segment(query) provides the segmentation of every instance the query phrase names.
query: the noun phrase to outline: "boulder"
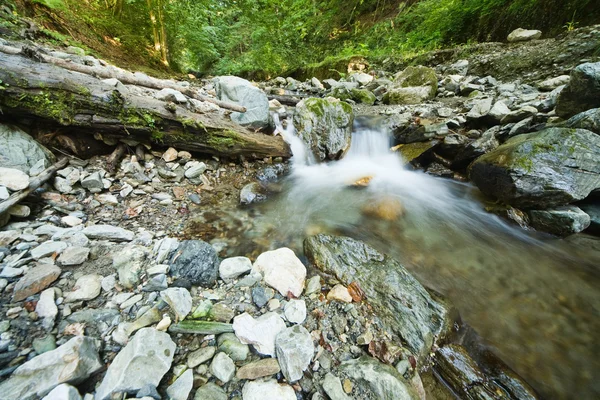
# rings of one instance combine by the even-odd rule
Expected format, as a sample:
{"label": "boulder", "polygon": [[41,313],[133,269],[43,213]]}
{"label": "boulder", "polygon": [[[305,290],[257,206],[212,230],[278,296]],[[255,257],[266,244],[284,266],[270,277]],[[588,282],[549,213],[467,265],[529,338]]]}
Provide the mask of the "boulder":
{"label": "boulder", "polygon": [[176,252],[172,257],[170,273],[174,277],[183,279],[194,285],[198,285],[206,287],[214,284],[218,275],[219,259],[215,250],[210,244],[200,240],[187,240],[181,242]]}
{"label": "boulder", "polygon": [[279,291],[280,294],[286,298],[290,292],[294,297],[299,297],[302,293],[306,276],[306,268],[298,258],[293,251],[288,248],[281,248],[276,250],[266,252],[259,255],[253,265],[253,271],[260,273],[268,285]]}
{"label": "boulder", "polygon": [[541,210],[529,210],[530,223],[533,228],[559,236],[568,236],[568,235],[581,232],[589,227],[591,222],[590,216],[577,206],[564,206],[553,209]]}
{"label": "boulder", "polygon": [[520,28],[517,28],[509,34],[507,38],[508,42],[517,42],[534,40],[538,39],[542,36],[542,32],[538,30],[528,30]]}
{"label": "boulder", "polygon": [[586,198],[594,190],[600,188],[600,165],[597,161],[600,156],[600,136],[582,129],[550,128],[539,132],[515,136],[494,150],[480,157],[472,163],[469,169],[471,179],[479,188],[484,193],[516,207],[531,208],[543,208],[563,205]]}
{"label": "boulder", "polygon": [[396,87],[392,88],[384,95],[382,100],[384,104],[397,105],[403,105],[420,104],[431,98],[431,90],[429,86],[420,86],[416,87]]}
{"label": "boulder", "polygon": [[269,104],[266,94],[260,89],[252,85],[252,83],[244,79],[233,76],[223,76],[213,79],[219,100],[232,102],[247,108],[245,113],[231,112],[231,119],[235,122],[243,126],[253,129],[262,129],[268,127],[270,123]]}
{"label": "boulder", "polygon": [[557,98],[556,111],[557,115],[564,119],[569,118],[576,114],[586,111],[590,109],[600,107],[600,62],[595,63],[585,63],[580,65],[573,69],[570,75],[570,81],[560,93]]}
{"label": "boulder", "polygon": [[19,128],[10,125],[0,124],[0,167],[7,168],[17,169],[24,173],[28,174],[31,168],[35,166],[41,159],[46,167],[54,162],[54,157],[51,152],[37,142],[30,136]]}
{"label": "boulder", "polygon": [[394,79],[394,86],[404,88],[413,87],[426,87],[429,89],[428,94],[428,98],[432,98],[435,97],[438,87],[438,80],[434,69],[423,66],[410,66],[397,74]]}
{"label": "boulder", "polygon": [[314,345],[310,334],[307,329],[300,325],[297,325],[284,329],[277,335],[275,345],[277,358],[282,371],[287,381],[291,383],[295,382],[303,377],[303,373],[308,367],[314,355]]}
{"label": "boulder", "polygon": [[325,235],[315,235],[304,240],[304,251],[311,262],[319,269],[347,285],[356,282],[364,292],[370,304],[382,321],[390,331],[400,336],[413,352],[423,358],[427,357],[436,339],[442,340],[451,329],[454,320],[451,316],[450,307],[442,300],[430,293],[398,262],[380,253],[368,245],[350,238]]}
{"label": "boulder", "polygon": [[92,338],[78,335],[56,349],[37,356],[17,368],[8,380],[0,383],[0,392],[3,400],[31,400],[43,397],[60,384],[66,383],[77,385],[101,369],[104,365],[100,359]]}
{"label": "boulder", "polygon": [[351,140],[351,135],[354,118],[352,107],[348,104],[332,97],[322,98],[313,98],[305,99],[297,104],[293,122],[299,135],[306,144],[317,161],[334,160],[342,158],[350,148]]}
{"label": "boulder", "polygon": [[600,108],[596,108],[575,115],[565,122],[562,126],[569,128],[581,129],[585,129],[593,132],[600,135]]}

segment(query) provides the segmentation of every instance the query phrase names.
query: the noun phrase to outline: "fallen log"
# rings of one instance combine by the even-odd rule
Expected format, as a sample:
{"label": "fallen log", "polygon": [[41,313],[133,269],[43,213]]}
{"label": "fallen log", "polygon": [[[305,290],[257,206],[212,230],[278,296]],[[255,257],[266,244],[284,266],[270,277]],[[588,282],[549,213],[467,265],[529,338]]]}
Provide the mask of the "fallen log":
{"label": "fallen log", "polygon": [[114,173],[117,167],[124,155],[127,149],[127,147],[124,143],[120,143],[111,154],[108,158],[107,163],[107,168],[110,173]]}
{"label": "fallen log", "polygon": [[127,90],[119,90],[94,77],[62,68],[52,64],[37,62],[22,56],[0,53],[0,78],[5,89],[0,91],[0,121],[25,122],[39,126],[45,130],[63,134],[91,135],[113,145],[122,139],[128,142],[153,143],[189,151],[231,157],[245,156],[251,158],[278,157],[290,157],[289,146],[279,137],[254,132],[234,123],[224,111],[218,111],[202,114],[192,112],[181,105],[172,104],[168,111],[165,102],[156,99],[135,94]]}
{"label": "fallen log", "polygon": [[267,96],[269,100],[276,100],[283,105],[294,106],[295,106],[304,98],[306,98],[306,96],[284,95],[269,95]]}

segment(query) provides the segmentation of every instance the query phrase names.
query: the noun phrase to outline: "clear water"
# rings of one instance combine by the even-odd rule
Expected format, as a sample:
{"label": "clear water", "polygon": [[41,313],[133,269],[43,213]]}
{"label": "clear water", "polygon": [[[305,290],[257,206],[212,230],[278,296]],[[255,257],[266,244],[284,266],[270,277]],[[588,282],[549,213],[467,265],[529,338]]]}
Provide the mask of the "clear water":
{"label": "clear water", "polygon": [[[293,168],[281,194],[263,206],[263,216],[255,221],[254,235],[274,246],[287,245],[301,250],[301,242],[306,235],[321,232],[339,233],[360,239],[399,259],[427,286],[443,294],[457,306],[464,321],[477,330],[491,348],[545,398],[562,399],[600,399],[600,289],[600,252],[576,246],[570,242],[525,232],[484,211],[476,190],[472,186],[438,178],[405,169],[398,155],[389,151],[390,143],[386,132],[367,126],[356,126],[351,149],[343,160],[326,164],[313,163],[289,124],[286,130],[279,123],[279,131],[292,145],[294,153]],[[385,197],[398,200],[406,210],[404,216],[393,221],[384,221],[365,216],[362,208]],[[350,185],[365,176],[373,178],[367,188],[358,189]]]}

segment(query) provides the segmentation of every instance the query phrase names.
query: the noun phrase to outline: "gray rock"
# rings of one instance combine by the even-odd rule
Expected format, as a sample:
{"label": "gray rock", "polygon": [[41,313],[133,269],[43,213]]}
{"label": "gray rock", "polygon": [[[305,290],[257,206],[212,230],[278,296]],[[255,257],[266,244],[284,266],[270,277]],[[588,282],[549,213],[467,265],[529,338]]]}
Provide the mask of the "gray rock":
{"label": "gray rock", "polygon": [[349,77],[349,81],[356,82],[363,86],[368,84],[369,83],[374,79],[372,75],[360,72],[356,73],[352,73]]}
{"label": "gray rock", "polygon": [[90,249],[86,247],[80,247],[76,246],[74,247],[68,247],[62,252],[57,260],[58,265],[67,266],[79,265],[86,261],[89,257]]}
{"label": "gray rock", "polygon": [[171,308],[176,315],[178,321],[184,320],[187,315],[191,312],[192,306],[192,298],[188,290],[184,288],[169,288],[161,292],[160,296]]}
{"label": "gray rock", "polygon": [[591,222],[590,216],[578,207],[574,206],[564,206],[553,209],[543,210],[531,210],[528,212],[530,219],[531,226],[538,230],[547,232],[559,236],[566,236],[572,234],[581,232],[589,227]]}
{"label": "gray rock", "polygon": [[101,191],[104,187],[101,176],[99,172],[95,172],[81,180],[81,186],[89,190],[94,193]]}
{"label": "gray rock", "polygon": [[25,173],[17,169],[13,168],[8,168],[0,167],[0,185],[5,187],[12,191],[19,191],[25,189],[29,186],[29,176]]}
{"label": "gray rock", "polygon": [[502,101],[497,101],[491,109],[488,114],[489,119],[492,120],[493,123],[497,124],[507,115],[511,113],[511,111],[506,104]]}
{"label": "gray rock", "polygon": [[600,108],[596,108],[578,114],[572,117],[564,123],[564,126],[569,128],[584,129],[588,130],[600,135]]}
{"label": "gray rock", "polygon": [[155,259],[156,263],[161,264],[169,257],[171,253],[177,249],[179,245],[179,241],[175,238],[168,238],[168,237],[158,241],[154,246],[152,255]]}
{"label": "gray rock", "polygon": [[541,82],[537,84],[538,89],[545,91],[551,91],[561,86],[568,84],[570,80],[570,75],[562,75],[557,77],[548,79]]}
{"label": "gray rock", "polygon": [[188,281],[193,285],[199,285],[204,287],[211,286],[215,283],[218,274],[219,260],[216,252],[213,247],[209,244],[200,240],[187,240],[181,242],[171,262],[171,267],[170,274],[175,277],[184,279]]}
{"label": "gray rock", "polygon": [[274,378],[269,380],[261,380],[249,381],[244,384],[242,391],[242,400],[297,400],[294,389],[290,386],[285,384],[279,384]]}
{"label": "gray rock", "polygon": [[90,239],[102,240],[106,240],[120,242],[132,241],[135,236],[133,232],[126,230],[122,228],[109,225],[93,225],[87,227],[83,229],[82,233],[86,235]]}
{"label": "gray rock", "polygon": [[217,343],[218,343],[218,350],[227,354],[232,360],[237,361],[243,361],[247,359],[249,352],[249,347],[247,344],[243,344],[233,333],[225,333],[220,335],[219,335]]}
{"label": "gray rock", "polygon": [[385,93],[382,100],[384,104],[399,105],[409,105],[422,103],[431,98],[431,88],[428,86],[420,86],[416,87],[396,87],[392,88]]}
{"label": "gray rock", "polygon": [[507,38],[508,42],[517,42],[535,40],[541,38],[542,32],[538,30],[528,30],[520,28],[517,28],[509,34]]}
{"label": "gray rock", "polygon": [[534,116],[539,111],[535,107],[529,106],[525,106],[517,110],[511,112],[503,117],[501,121],[502,124],[506,124],[518,122],[530,117]]}
{"label": "gray rock", "polygon": [[54,253],[59,254],[67,248],[67,244],[63,242],[46,241],[30,251],[31,257],[37,260],[41,258],[53,255]]}
{"label": "gray rock", "polygon": [[3,201],[9,198],[10,197],[10,193],[9,193],[7,188],[4,186],[0,186],[0,201]]}
{"label": "gray rock", "polygon": [[231,119],[238,124],[254,129],[259,129],[266,128],[270,124],[269,103],[266,94],[261,90],[253,85],[248,81],[238,77],[230,76],[222,76],[214,79],[215,87],[219,100],[232,102],[240,105],[246,107],[247,112],[243,113],[235,112],[231,113]]}
{"label": "gray rock", "polygon": [[235,365],[232,359],[226,354],[220,351],[213,359],[209,369],[212,375],[222,382],[226,383],[230,381],[235,375]]}
{"label": "gray rock", "polygon": [[469,143],[458,152],[455,157],[453,163],[456,165],[464,164],[465,162],[469,162],[476,158],[493,150],[499,146],[499,142],[495,137],[496,129],[492,128],[483,133],[481,137]]}
{"label": "gray rock", "polygon": [[190,393],[193,387],[193,383],[194,377],[193,370],[189,369],[177,378],[177,379],[173,384],[168,387],[166,392],[168,396],[169,400],[187,400]]}
{"label": "gray rock", "polygon": [[381,363],[373,358],[364,356],[360,358],[344,362],[340,366],[340,371],[351,379],[355,387],[354,393],[361,393],[357,396],[371,396],[378,399],[385,400],[416,400],[420,398],[411,386],[396,369],[391,366]]}
{"label": "gray rock", "polygon": [[127,288],[133,288],[140,282],[141,276],[145,270],[146,262],[149,253],[148,249],[142,246],[132,245],[125,247],[120,251],[112,256],[112,266],[117,270],[120,284]]}
{"label": "gray rock", "polygon": [[358,282],[369,302],[388,330],[399,335],[411,350],[421,357],[426,357],[437,339],[442,340],[451,330],[453,322],[450,308],[443,300],[433,296],[398,262],[380,253],[364,243],[349,238],[323,235],[317,235],[305,239],[304,250],[309,260],[318,268],[343,283]]}
{"label": "gray rock", "polygon": [[200,162],[196,164],[187,169],[184,174],[186,178],[190,179],[194,179],[197,178],[205,172],[207,167],[205,163],[201,162]]}
{"label": "gray rock", "polygon": [[164,88],[155,94],[155,98],[162,101],[173,102],[183,104],[187,103],[187,97],[183,95],[180,91],[174,89],[168,88]]}
{"label": "gray rock", "polygon": [[232,257],[222,260],[219,266],[219,274],[221,279],[225,281],[230,281],[235,279],[244,274],[249,272],[252,268],[252,264],[251,260],[246,257]]}
{"label": "gray rock", "polygon": [[76,388],[70,385],[66,384],[61,384],[53,389],[50,393],[41,400],[81,400],[81,396]]}
{"label": "gray rock", "polygon": [[72,292],[67,293],[64,295],[66,303],[72,302],[93,300],[93,299],[100,295],[102,289],[101,284],[102,276],[95,274],[88,274],[80,277],[76,282]]}
{"label": "gray rock", "polygon": [[582,64],[573,69],[570,76],[570,81],[557,97],[556,111],[557,115],[563,118],[569,118],[574,115],[591,109],[600,107],[600,62],[595,63],[588,63]]}
{"label": "gray rock", "polygon": [[0,390],[3,400],[31,400],[42,397],[62,383],[79,384],[102,368],[104,364],[100,360],[93,339],[78,335],[56,349],[37,356],[16,369],[8,380],[0,383]]}
{"label": "gray rock", "polygon": [[37,142],[30,136],[19,128],[10,125],[0,124],[0,167],[17,169],[24,173],[28,173],[37,163],[41,161],[48,167],[54,161],[54,157],[51,152]]}
{"label": "gray rock", "polygon": [[427,98],[433,98],[437,92],[438,86],[438,80],[434,69],[420,65],[418,66],[410,66],[397,74],[394,79],[394,86],[402,88],[423,87],[428,88]]}
{"label": "gray rock", "polygon": [[520,135],[510,139],[504,144],[474,161],[470,168],[470,177],[482,192],[514,206],[527,208],[536,207],[544,208],[563,205],[586,198],[594,190],[600,188],[600,164],[596,161],[600,156],[600,136],[586,130],[578,129],[551,128],[535,133]]}
{"label": "gray rock", "polygon": [[303,377],[303,373],[308,367],[313,357],[315,349],[310,333],[302,325],[297,325],[283,330],[276,336],[275,347],[277,356],[282,372],[288,382],[292,383],[297,381]]}
{"label": "gray rock", "polygon": [[158,291],[162,291],[168,288],[168,282],[166,274],[158,274],[151,277],[141,290],[148,292]]}
{"label": "gray rock", "polygon": [[37,304],[35,310],[42,322],[44,329],[49,330],[53,327],[55,319],[58,313],[58,309],[55,303],[55,290],[52,288],[44,290],[41,294]]}
{"label": "gray rock", "polygon": [[487,116],[490,111],[491,111],[493,102],[493,98],[484,98],[476,101],[471,109],[467,114],[467,119],[471,120],[476,121],[480,120]]}
{"label": "gray rock", "polygon": [[162,398],[157,389],[155,385],[149,384],[145,384],[136,394],[136,398],[144,399],[148,399],[161,400]]}
{"label": "gray rock", "polygon": [[341,381],[338,377],[328,372],[322,382],[322,386],[325,392],[331,400],[352,400],[344,391],[342,387]]}
{"label": "gray rock", "polygon": [[199,365],[209,360],[214,356],[216,352],[216,348],[213,346],[208,346],[199,349],[189,354],[187,360],[187,366],[190,368],[195,368]]}
{"label": "gray rock", "polygon": [[296,107],[296,112],[294,116],[294,123],[299,135],[307,145],[315,159],[320,161],[341,159],[350,148],[352,127],[354,118],[352,107],[348,104],[331,97],[322,99],[316,98],[303,99]]}
{"label": "gray rock", "polygon": [[147,384],[158,386],[164,374],[170,369],[176,346],[167,333],[158,331],[152,328],[144,328],[139,330],[125,348],[120,351],[110,365],[96,393],[95,399],[100,400],[108,400],[113,394],[124,393],[135,393]]}
{"label": "gray rock", "polygon": [[240,192],[240,204],[247,205],[264,201],[267,199],[263,189],[259,183],[255,182],[248,184],[243,187]]}
{"label": "gray rock", "polygon": [[194,400],[227,400],[228,397],[224,389],[215,384],[216,383],[209,382],[198,389],[195,394]]}
{"label": "gray rock", "polygon": [[273,298],[275,294],[274,290],[270,288],[266,288],[261,285],[259,285],[252,288],[252,298],[254,303],[260,308],[265,306],[269,300]]}

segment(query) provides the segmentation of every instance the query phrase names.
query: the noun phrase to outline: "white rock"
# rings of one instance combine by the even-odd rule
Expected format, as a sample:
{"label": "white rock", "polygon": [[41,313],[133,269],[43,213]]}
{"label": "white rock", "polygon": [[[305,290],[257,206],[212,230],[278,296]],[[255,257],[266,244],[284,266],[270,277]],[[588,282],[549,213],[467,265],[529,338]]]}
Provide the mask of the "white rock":
{"label": "white rock", "polygon": [[28,206],[24,205],[17,204],[8,209],[7,213],[11,216],[22,218],[25,218],[29,216],[31,212],[30,208]]}
{"label": "white rock", "polygon": [[184,288],[168,288],[160,293],[161,298],[168,304],[176,315],[178,321],[182,321],[191,311],[192,307],[192,298],[188,290]]}
{"label": "white rock", "polygon": [[351,303],[353,299],[352,298],[347,288],[340,284],[337,284],[330,290],[327,296],[328,301],[329,300],[335,300],[348,303]]}
{"label": "white rock", "polygon": [[352,400],[344,391],[340,379],[331,373],[327,373],[322,383],[322,387],[331,400]]}
{"label": "white rock", "polygon": [[248,272],[252,269],[252,264],[250,260],[246,257],[230,257],[232,258],[227,258],[221,261],[219,268],[219,273],[222,280],[227,281],[233,280],[240,276]]}
{"label": "white rock", "polygon": [[569,84],[570,80],[570,75],[562,75],[555,78],[548,79],[544,81],[541,82],[537,85],[540,90],[547,91],[551,91],[563,85]]}
{"label": "white rock", "polygon": [[53,186],[54,184],[55,189],[64,194],[69,193],[73,191],[73,187],[71,185],[66,179],[60,177],[56,177],[55,176]]}
{"label": "white rock", "polygon": [[285,329],[278,334],[276,338],[276,354],[282,371],[288,382],[292,383],[302,378],[304,372],[308,367],[314,355],[314,345],[310,334],[307,329],[300,325],[295,325]]}
{"label": "white rock", "polygon": [[37,260],[38,259],[49,256],[55,253],[59,254],[67,248],[67,244],[63,242],[48,241],[41,244],[35,248],[30,251],[31,257]]}
{"label": "white rock", "polygon": [[251,344],[260,353],[264,355],[275,356],[275,339],[278,333],[286,328],[286,324],[280,316],[273,312],[269,312],[255,319],[247,313],[244,313],[235,317],[233,323],[233,328],[236,335],[241,342],[245,344]]}
{"label": "white rock", "polygon": [[235,365],[232,359],[224,352],[220,352],[214,357],[210,366],[210,371],[212,375],[221,381],[225,383],[229,382],[233,377],[235,373]]}
{"label": "white rock", "polygon": [[74,216],[68,215],[61,218],[61,223],[65,225],[70,227],[74,227],[82,224],[84,222],[79,218]]}
{"label": "white rock", "polygon": [[201,162],[200,162],[196,164],[187,169],[184,174],[186,178],[191,179],[197,178],[205,172],[207,167],[205,163]]}
{"label": "white rock", "polygon": [[70,385],[66,384],[61,384],[53,389],[47,396],[41,400],[81,400],[81,396],[76,388]]}
{"label": "white rock", "polygon": [[90,274],[82,276],[77,280],[73,291],[66,294],[65,297],[65,302],[87,301],[96,298],[100,294],[102,289],[101,284],[102,276],[95,274]]}
{"label": "white rock", "polygon": [[60,265],[67,266],[79,265],[87,260],[90,252],[90,248],[84,247],[75,246],[73,247],[68,247],[62,252],[56,262]]}
{"label": "white rock", "polygon": [[58,313],[58,309],[55,303],[55,292],[54,288],[48,288],[41,293],[39,300],[36,306],[35,311],[38,315],[43,321],[42,323],[45,329],[50,329],[53,327],[55,319]]}
{"label": "white rock", "polygon": [[104,277],[101,282],[102,289],[107,292],[111,291],[115,286],[116,284],[116,274],[111,274],[111,275]]}
{"label": "white rock", "polygon": [[365,85],[373,81],[374,77],[371,75],[364,73],[358,72],[360,73],[354,73],[350,75],[350,81],[354,82],[358,82],[361,85]]}
{"label": "white rock", "polygon": [[284,309],[284,313],[286,318],[289,322],[297,324],[301,324],[305,321],[307,314],[306,304],[304,300],[296,299],[290,299],[286,304]]}
{"label": "white rock", "polygon": [[187,400],[190,393],[193,387],[193,370],[188,369],[180,376],[177,379],[174,383],[167,388],[167,393],[169,400]]}
{"label": "white rock", "polygon": [[284,384],[280,384],[274,379],[264,381],[258,380],[250,381],[246,382],[242,390],[242,400],[296,400],[295,390],[291,386]]}
{"label": "white rock", "polygon": [[9,193],[7,188],[4,186],[0,186],[0,201],[3,201],[9,198],[10,197],[10,193]]}
{"label": "white rock", "polygon": [[121,189],[120,194],[120,196],[124,198],[126,197],[134,191],[132,190],[134,190],[132,186],[128,184],[124,184]]}
{"label": "white rock", "polygon": [[121,241],[132,241],[135,236],[133,232],[126,230],[122,228],[109,225],[93,225],[87,227],[81,232],[89,238],[98,240]]}
{"label": "white rock", "polygon": [[288,248],[281,248],[276,250],[265,252],[258,256],[253,266],[253,270],[261,273],[266,283],[275,289],[279,291],[282,296],[287,297],[290,292],[296,297],[300,297],[303,289],[306,276],[306,268],[296,256],[293,251]]}
{"label": "white rock", "polygon": [[160,240],[154,245],[153,252],[153,257],[155,257],[156,263],[161,264],[166,260],[170,253],[174,251],[178,248],[179,244],[178,240],[175,238],[171,238],[167,237]]}
{"label": "white rock", "polygon": [[180,92],[174,89],[169,88],[165,88],[155,94],[155,98],[159,100],[166,101],[170,101],[178,103],[187,103],[187,97]]}
{"label": "white rock", "polygon": [[25,173],[17,169],[0,167],[0,185],[4,186],[12,191],[17,191],[25,189],[29,186],[29,176]]}
{"label": "white rock", "polygon": [[542,32],[538,30],[528,30],[520,28],[517,28],[509,34],[507,40],[510,42],[528,41],[538,39],[542,36]]}
{"label": "white rock", "polygon": [[97,196],[97,200],[102,204],[118,205],[119,203],[117,197],[111,194],[101,194]]}

